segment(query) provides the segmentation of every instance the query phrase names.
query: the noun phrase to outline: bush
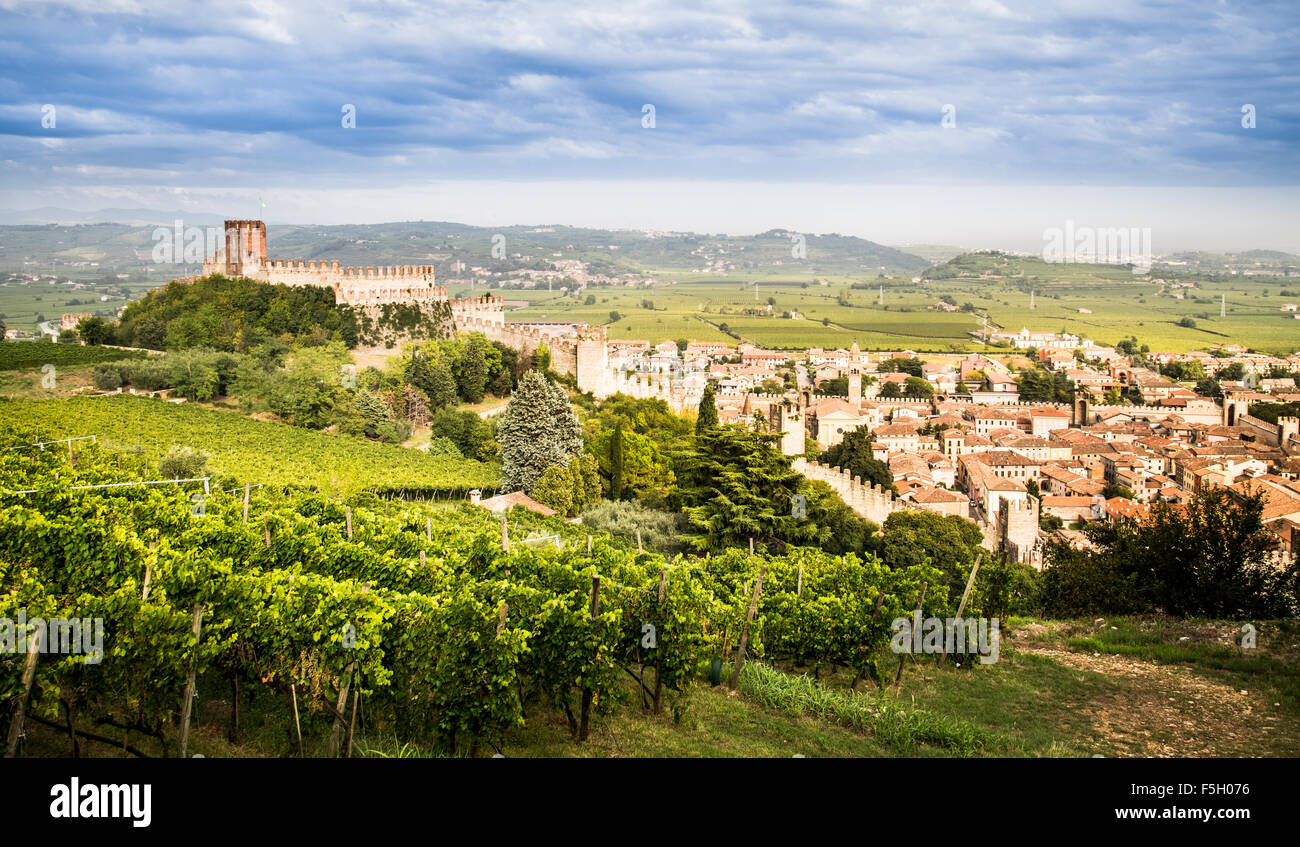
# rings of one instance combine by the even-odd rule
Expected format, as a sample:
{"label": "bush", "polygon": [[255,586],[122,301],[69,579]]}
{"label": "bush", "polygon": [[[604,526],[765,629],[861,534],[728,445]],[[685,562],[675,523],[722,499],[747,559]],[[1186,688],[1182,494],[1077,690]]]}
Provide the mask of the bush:
{"label": "bush", "polygon": [[428,452],[432,455],[445,455],[459,457],[463,456],[454,442],[445,436],[437,436],[430,439]]}
{"label": "bush", "polygon": [[118,366],[110,364],[100,364],[93,369],[92,376],[95,387],[102,391],[114,391],[121,387],[123,382]]}
{"label": "bush", "polygon": [[600,530],[635,542],[637,531],[641,532],[642,542],[646,549],[669,555],[683,551],[685,547],[678,536],[681,525],[680,516],[674,513],[651,509],[630,501],[601,501],[582,514],[582,524],[594,530]]}
{"label": "bush", "polygon": [[201,477],[205,475],[206,467],[209,457],[207,453],[188,446],[173,445],[159,463],[159,475],[165,479],[188,479]]}

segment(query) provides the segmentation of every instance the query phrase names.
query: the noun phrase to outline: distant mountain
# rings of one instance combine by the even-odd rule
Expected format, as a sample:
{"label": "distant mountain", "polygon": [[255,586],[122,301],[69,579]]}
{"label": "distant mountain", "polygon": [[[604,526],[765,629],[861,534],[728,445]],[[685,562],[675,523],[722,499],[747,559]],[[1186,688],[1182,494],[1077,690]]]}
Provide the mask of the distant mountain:
{"label": "distant mountain", "polygon": [[219,225],[223,223],[223,217],[217,214],[188,212],[178,210],[168,211],[141,209],[108,208],[89,212],[84,212],[55,207],[43,207],[35,209],[16,211],[0,210],[0,224],[16,225],[118,223],[130,225],[172,225],[176,219],[183,220],[186,226],[198,226]]}

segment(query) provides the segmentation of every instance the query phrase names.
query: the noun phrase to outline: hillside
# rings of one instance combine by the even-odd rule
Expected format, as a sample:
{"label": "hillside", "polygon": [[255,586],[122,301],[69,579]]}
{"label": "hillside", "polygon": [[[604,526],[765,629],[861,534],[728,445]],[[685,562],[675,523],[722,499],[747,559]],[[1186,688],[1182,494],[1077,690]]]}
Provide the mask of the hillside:
{"label": "hillside", "polygon": [[303,487],[343,497],[369,490],[380,494],[400,492],[418,496],[464,492],[472,488],[496,489],[499,473],[497,466],[371,441],[354,436],[329,434],[283,424],[256,420],[236,412],[123,395],[40,401],[0,401],[0,424],[38,426],[40,438],[51,439],[96,435],[105,447],[141,452],[153,467],[172,445],[191,446],[210,454],[209,468],[230,482]]}

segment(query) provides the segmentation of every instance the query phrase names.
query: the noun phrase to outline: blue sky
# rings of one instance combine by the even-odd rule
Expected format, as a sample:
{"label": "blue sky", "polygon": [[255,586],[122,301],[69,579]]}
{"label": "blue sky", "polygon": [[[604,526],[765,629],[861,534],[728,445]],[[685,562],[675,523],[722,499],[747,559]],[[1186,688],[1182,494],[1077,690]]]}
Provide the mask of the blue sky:
{"label": "blue sky", "polygon": [[[159,2],[128,0],[35,3],[0,0],[0,207],[138,207],[250,216],[264,196],[268,221],[359,222],[421,218],[484,223],[560,223],[744,232],[781,226],[858,234],[878,240],[1020,247],[1067,217],[1101,226],[1151,226],[1158,249],[1300,249],[1294,187],[1300,183],[1300,9],[1294,2],[904,2],[900,3],[630,2]],[[344,104],[355,106],[356,128],[341,126]],[[1255,106],[1255,128],[1242,127],[1242,105]],[[642,127],[643,105],[655,105],[655,128]],[[55,127],[42,126],[43,105],[55,106]],[[956,126],[942,126],[945,105],[952,107]]]}

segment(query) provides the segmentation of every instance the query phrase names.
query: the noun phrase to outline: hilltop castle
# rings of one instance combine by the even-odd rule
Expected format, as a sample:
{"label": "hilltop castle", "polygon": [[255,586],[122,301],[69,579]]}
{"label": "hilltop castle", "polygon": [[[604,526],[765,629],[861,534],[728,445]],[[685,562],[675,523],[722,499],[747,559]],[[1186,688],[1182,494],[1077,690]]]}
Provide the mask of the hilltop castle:
{"label": "hilltop castle", "polygon": [[363,267],[341,267],[338,261],[269,260],[266,256],[266,226],[261,220],[226,220],[224,246],[203,262],[203,276],[219,274],[293,286],[318,286],[333,289],[336,303],[354,305],[448,301],[447,289],[436,285],[433,265],[414,265]]}
{"label": "hilltop castle", "polygon": [[336,304],[352,306],[365,312],[372,320],[381,318],[386,304],[413,305],[427,312],[449,312],[456,332],[481,332],[488,338],[529,354],[545,343],[550,352],[552,370],[576,377],[580,389],[602,397],[611,392],[604,327],[572,322],[506,322],[504,300],[499,296],[449,298],[447,287],[435,285],[434,265],[415,265],[367,267],[341,267],[338,261],[269,260],[266,256],[266,226],[261,220],[226,220],[224,246],[203,262],[203,276],[219,274],[230,278],[242,277],[275,284],[324,287],[333,290]]}

